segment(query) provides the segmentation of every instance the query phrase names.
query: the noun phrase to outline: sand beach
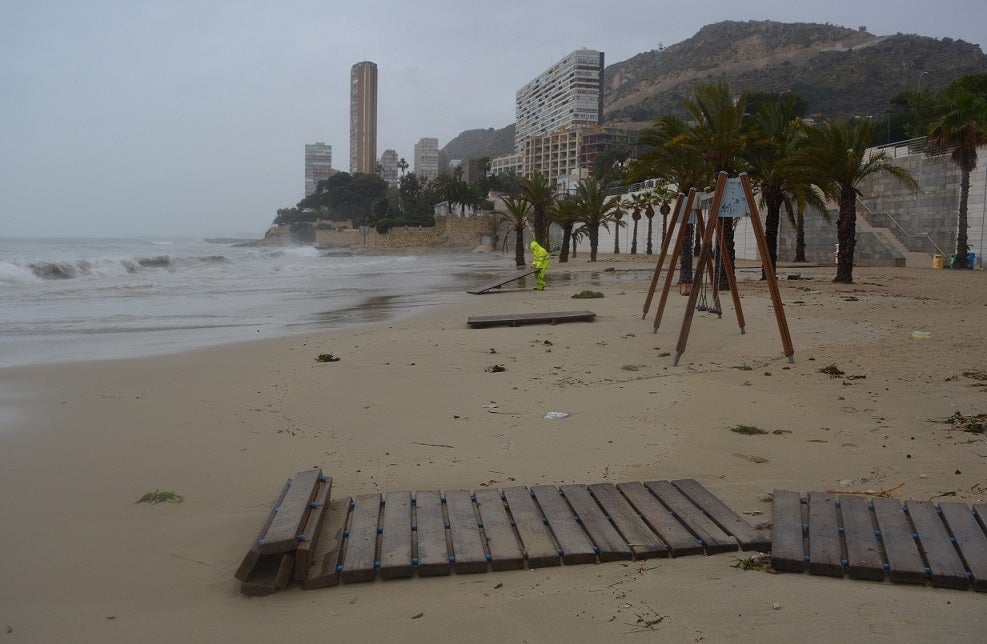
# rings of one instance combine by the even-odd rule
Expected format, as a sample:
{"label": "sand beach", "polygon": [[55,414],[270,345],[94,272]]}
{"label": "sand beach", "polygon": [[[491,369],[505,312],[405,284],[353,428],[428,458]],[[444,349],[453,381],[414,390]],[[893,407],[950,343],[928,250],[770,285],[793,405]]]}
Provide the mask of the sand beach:
{"label": "sand beach", "polygon": [[[552,264],[546,291],[506,287],[497,294],[464,297],[412,317],[147,358],[0,368],[0,578],[0,641],[21,642],[429,641],[522,642],[587,641],[980,641],[985,626],[983,593],[737,569],[740,553],[354,584],[306,592],[295,586],[265,598],[243,597],[232,575],[287,476],[316,465],[334,478],[333,496],[385,491],[695,478],[753,524],[770,525],[772,490],[892,491],[897,499],[987,501],[987,436],[960,431],[941,421],[957,412],[969,416],[987,413],[987,276],[983,273],[911,268],[856,268],[854,285],[833,284],[835,266],[780,265],[779,283],[795,351],[793,365],[784,356],[766,285],[751,264],[738,270],[746,333],[740,334],[730,297],[724,296],[722,317],[697,313],[679,366],[672,364],[686,299],[673,292],[658,331],[640,315],[656,258],[603,255],[595,264],[582,255],[567,265]],[[588,309],[598,314],[593,322],[471,329],[467,316]],[[137,504],[139,497],[156,489],[177,491],[183,503]],[[740,423],[768,431],[750,437],[729,430]],[[602,292],[601,299],[573,300],[584,289]],[[334,353],[339,362],[317,362],[321,353]],[[566,412],[563,420],[545,420],[549,411]],[[835,364],[842,376],[822,372]]]}

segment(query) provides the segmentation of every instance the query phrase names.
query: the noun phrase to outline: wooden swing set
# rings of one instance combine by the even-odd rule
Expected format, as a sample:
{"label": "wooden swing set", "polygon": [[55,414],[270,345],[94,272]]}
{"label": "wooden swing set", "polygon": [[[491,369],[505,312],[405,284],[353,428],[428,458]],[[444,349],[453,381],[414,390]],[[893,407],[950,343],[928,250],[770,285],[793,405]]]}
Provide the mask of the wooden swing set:
{"label": "wooden swing set", "polygon": [[[718,293],[719,271],[720,261],[714,261],[712,240],[715,233],[725,274],[729,287],[741,334],[745,333],[745,322],[731,260],[724,246],[722,218],[737,218],[749,213],[771,299],[784,353],[790,363],[794,363],[794,350],[763,228],[753,195],[748,175],[744,173],[735,178],[728,178],[727,172],[720,172],[711,199],[708,225],[704,222],[699,203],[701,197],[693,187],[687,194],[680,193],[676,201],[672,223],[672,230],[678,223],[679,229],[671,255],[653,326],[655,333],[660,325],[688,224],[695,223],[702,238],[701,248],[691,285],[679,291],[689,297],[676,347],[675,366],[685,350],[694,316],[702,290],[704,276],[708,275],[712,285],[714,303],[712,308],[703,301],[703,310],[710,310],[722,317]],[[642,319],[647,317],[665,260],[668,255],[671,235],[665,235],[644,305]]]}

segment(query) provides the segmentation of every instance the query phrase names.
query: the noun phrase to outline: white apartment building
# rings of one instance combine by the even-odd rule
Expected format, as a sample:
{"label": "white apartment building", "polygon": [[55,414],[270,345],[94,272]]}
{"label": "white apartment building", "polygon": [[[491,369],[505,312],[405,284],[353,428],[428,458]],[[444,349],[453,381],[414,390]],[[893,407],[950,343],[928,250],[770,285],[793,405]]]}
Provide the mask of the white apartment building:
{"label": "white apartment building", "polygon": [[426,137],[421,139],[414,145],[414,159],[413,172],[421,178],[433,180],[437,177],[440,171],[438,142],[438,138],[432,138]]}
{"label": "white apartment building", "polygon": [[318,182],[327,179],[332,173],[332,146],[321,142],[305,145],[305,158],[304,193],[306,197],[314,193],[317,187]]}
{"label": "white apartment building", "polygon": [[604,88],[604,53],[595,50],[581,49],[571,53],[517,91],[516,96],[516,150],[521,153],[525,139],[551,134],[565,126],[598,125],[602,116]]}
{"label": "white apartment building", "polygon": [[382,154],[379,161],[381,176],[388,185],[388,186],[397,188],[399,185],[399,174],[398,163],[399,159],[396,151],[392,149],[387,149]]}

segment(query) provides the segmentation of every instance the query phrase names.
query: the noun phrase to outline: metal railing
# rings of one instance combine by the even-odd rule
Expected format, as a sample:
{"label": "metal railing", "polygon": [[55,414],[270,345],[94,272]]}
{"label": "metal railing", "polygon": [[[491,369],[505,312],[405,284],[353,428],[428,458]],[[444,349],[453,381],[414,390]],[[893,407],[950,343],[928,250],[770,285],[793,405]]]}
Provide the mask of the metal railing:
{"label": "metal railing", "polygon": [[868,158],[877,152],[882,151],[887,152],[891,158],[903,158],[918,154],[924,154],[927,148],[927,137],[923,136],[873,147],[868,149]]}
{"label": "metal railing", "polygon": [[904,236],[911,239],[924,239],[933,245],[940,255],[946,258],[946,253],[937,244],[928,233],[922,233],[912,234],[905,230],[890,213],[876,213],[868,206],[864,200],[858,197],[857,202],[860,205],[869,213],[871,217],[882,216],[887,217]]}

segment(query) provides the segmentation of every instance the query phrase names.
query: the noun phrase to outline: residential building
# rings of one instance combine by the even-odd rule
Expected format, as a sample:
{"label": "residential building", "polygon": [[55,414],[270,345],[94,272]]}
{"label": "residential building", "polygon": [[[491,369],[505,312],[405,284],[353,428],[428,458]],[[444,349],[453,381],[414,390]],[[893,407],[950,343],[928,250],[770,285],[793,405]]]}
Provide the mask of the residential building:
{"label": "residential building", "polygon": [[526,139],[547,135],[568,126],[596,125],[600,123],[603,111],[604,79],[604,52],[581,48],[571,53],[517,91],[516,96],[516,150],[520,152]]}
{"label": "residential building", "polygon": [[377,82],[378,76],[376,63],[364,61],[354,64],[351,70],[350,105],[350,173],[372,173],[376,171],[377,119]]}
{"label": "residential building", "polygon": [[415,174],[424,179],[433,180],[448,168],[448,157],[438,149],[438,138],[425,137],[420,139],[414,146],[414,159],[413,170]]}
{"label": "residential building", "polygon": [[500,174],[512,171],[521,176],[523,169],[523,154],[516,153],[497,157],[491,159],[490,174]]}
{"label": "residential building", "polygon": [[306,197],[314,193],[319,181],[325,180],[333,173],[332,166],[332,146],[321,142],[305,145],[305,156],[304,193]]}
{"label": "residential building", "polygon": [[379,161],[381,176],[389,186],[397,188],[399,185],[399,171],[398,164],[399,158],[397,152],[392,149],[387,149],[382,154]]}
{"label": "residential building", "polygon": [[557,185],[559,190],[564,192],[589,175],[597,155],[612,145],[622,144],[631,149],[634,141],[633,134],[614,128],[604,128],[598,125],[588,126],[569,125],[545,135],[528,138],[523,141],[521,152],[523,173],[526,177],[538,173],[547,177]]}

